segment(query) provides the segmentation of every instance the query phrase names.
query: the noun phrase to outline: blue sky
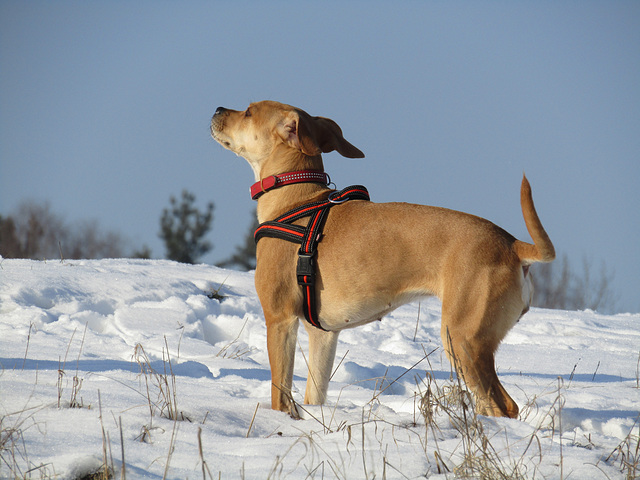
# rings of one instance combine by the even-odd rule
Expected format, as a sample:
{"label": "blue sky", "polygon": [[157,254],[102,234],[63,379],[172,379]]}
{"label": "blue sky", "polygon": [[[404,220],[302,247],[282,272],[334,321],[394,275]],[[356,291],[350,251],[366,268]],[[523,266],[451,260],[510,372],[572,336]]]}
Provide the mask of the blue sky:
{"label": "blue sky", "polygon": [[209,120],[218,105],[240,109],[252,101],[271,99],[299,106],[312,114],[331,117],[342,126],[345,137],[367,154],[363,160],[345,159],[334,153],[325,156],[325,167],[337,185],[366,184],[374,201],[404,201],[444,206],[487,217],[523,240],[529,239],[519,208],[519,185],[523,170],[530,179],[539,214],[560,254],[566,254],[577,268],[586,256],[597,270],[602,262],[614,273],[620,309],[640,310],[640,193],[640,1],[533,2],[146,2],[25,2],[0,0],[0,214],[10,214],[24,199],[45,200],[68,221],[96,218],[103,228],[117,230],[130,239],[132,249],[147,243],[157,259],[165,254],[158,235],[161,210],[185,188],[193,192],[202,208],[211,200],[216,206],[211,240],[216,248],[204,259],[211,263],[229,256],[248,230],[254,205],[247,192],[254,176],[246,162],[215,144],[208,135]]}

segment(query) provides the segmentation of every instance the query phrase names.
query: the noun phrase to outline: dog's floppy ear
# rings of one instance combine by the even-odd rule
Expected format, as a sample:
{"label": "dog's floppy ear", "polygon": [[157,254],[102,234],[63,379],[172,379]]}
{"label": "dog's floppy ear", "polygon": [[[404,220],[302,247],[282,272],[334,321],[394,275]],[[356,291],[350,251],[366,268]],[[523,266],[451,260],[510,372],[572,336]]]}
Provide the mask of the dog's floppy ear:
{"label": "dog's floppy ear", "polygon": [[305,111],[298,110],[289,112],[283,124],[283,138],[285,142],[309,156],[315,156],[321,153],[327,153],[335,150],[346,158],[363,158],[364,154],[360,150],[344,139],[342,132],[337,123],[330,119],[322,117],[311,117]]}
{"label": "dog's floppy ear", "polygon": [[327,153],[335,150],[343,156],[349,158],[364,158],[364,153],[344,139],[341,129],[336,122],[328,118],[322,117],[309,117],[312,125],[312,130],[316,143],[323,153]]}

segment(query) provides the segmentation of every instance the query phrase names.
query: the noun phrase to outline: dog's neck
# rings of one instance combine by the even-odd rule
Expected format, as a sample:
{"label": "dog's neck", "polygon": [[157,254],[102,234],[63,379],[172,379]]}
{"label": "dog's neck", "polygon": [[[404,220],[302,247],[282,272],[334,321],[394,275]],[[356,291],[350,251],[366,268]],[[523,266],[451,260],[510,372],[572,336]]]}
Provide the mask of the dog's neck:
{"label": "dog's neck", "polygon": [[284,144],[279,144],[264,158],[258,159],[254,161],[247,159],[253,170],[256,182],[273,175],[276,175],[288,172],[310,170],[324,172],[323,160],[321,155],[311,156],[306,155],[297,149],[288,146]]}
{"label": "dog's neck", "polygon": [[257,202],[257,211],[258,221],[261,223],[275,219],[286,212],[304,204],[324,200],[332,190],[325,185],[320,183],[299,183],[289,185],[282,188],[274,189],[261,196]]}
{"label": "dog's neck", "polygon": [[[257,182],[252,186],[252,196],[259,192],[256,198],[258,202],[257,210],[259,222],[272,220],[289,210],[299,205],[320,199],[330,191],[327,186],[329,182],[329,176],[325,174],[321,155],[313,156],[308,156],[295,149],[283,146],[273,152],[266,161],[260,162],[260,169],[254,167],[254,171]],[[262,192],[263,187],[273,182],[273,177],[293,172],[315,172],[314,179],[302,178],[298,181],[293,181],[285,186],[277,185]]]}

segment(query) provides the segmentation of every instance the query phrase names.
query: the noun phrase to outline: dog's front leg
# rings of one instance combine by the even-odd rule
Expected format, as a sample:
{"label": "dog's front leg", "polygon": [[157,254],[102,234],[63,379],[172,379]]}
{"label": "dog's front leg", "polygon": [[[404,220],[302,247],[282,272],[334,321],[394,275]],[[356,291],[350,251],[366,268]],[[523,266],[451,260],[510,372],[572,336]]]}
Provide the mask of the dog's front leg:
{"label": "dog's front leg", "polygon": [[339,333],[324,331],[305,323],[305,326],[309,336],[309,356],[308,375],[304,403],[307,404],[322,404],[326,401],[326,397],[333,364],[335,356]]}
{"label": "dog's front leg", "polygon": [[272,386],[271,391],[272,409],[290,413],[293,418],[300,418],[292,398],[291,391],[293,375],[298,323],[297,317],[282,319],[267,318],[267,345],[271,371]]}

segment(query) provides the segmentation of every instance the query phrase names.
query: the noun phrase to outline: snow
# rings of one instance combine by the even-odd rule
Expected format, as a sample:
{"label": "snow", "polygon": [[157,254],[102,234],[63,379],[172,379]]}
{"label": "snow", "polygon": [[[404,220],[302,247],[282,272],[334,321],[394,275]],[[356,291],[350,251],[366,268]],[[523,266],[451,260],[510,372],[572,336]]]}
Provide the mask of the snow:
{"label": "snow", "polygon": [[[517,478],[632,478],[638,457],[640,398],[640,314],[602,315],[595,312],[531,309],[509,334],[498,351],[497,364],[500,379],[522,409],[520,419],[466,418],[450,365],[444,357],[440,340],[440,303],[433,298],[403,306],[380,321],[342,333],[326,406],[306,406],[301,421],[270,409],[270,379],[264,322],[253,284],[253,274],[235,272],[206,265],[188,265],[156,260],[40,261],[0,259],[0,477],[76,479],[96,471],[104,464],[103,449],[117,479],[123,467],[127,478],[203,478],[203,459],[207,478],[237,479],[294,478],[453,478],[481,459]],[[301,403],[305,386],[306,333],[301,328],[294,380],[294,398]],[[169,408],[177,412],[178,421],[164,417]]]}

